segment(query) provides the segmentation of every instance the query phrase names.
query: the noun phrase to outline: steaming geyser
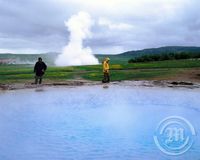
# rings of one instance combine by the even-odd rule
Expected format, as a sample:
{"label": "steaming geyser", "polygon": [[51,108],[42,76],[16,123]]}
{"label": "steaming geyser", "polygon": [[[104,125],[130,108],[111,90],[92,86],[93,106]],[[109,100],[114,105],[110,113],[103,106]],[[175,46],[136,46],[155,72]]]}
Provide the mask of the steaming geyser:
{"label": "steaming geyser", "polygon": [[90,29],[92,25],[93,24],[89,14],[84,12],[80,12],[76,15],[73,15],[69,20],[65,22],[65,25],[68,29],[70,33],[70,40],[68,44],[68,45],[63,48],[62,54],[59,55],[56,60],[55,63],[57,66],[66,66],[79,65],[83,65],[98,64],[98,60],[96,59],[92,53],[92,52],[91,48],[88,47],[84,48],[82,43],[84,39],[92,37],[91,36],[91,34]]}

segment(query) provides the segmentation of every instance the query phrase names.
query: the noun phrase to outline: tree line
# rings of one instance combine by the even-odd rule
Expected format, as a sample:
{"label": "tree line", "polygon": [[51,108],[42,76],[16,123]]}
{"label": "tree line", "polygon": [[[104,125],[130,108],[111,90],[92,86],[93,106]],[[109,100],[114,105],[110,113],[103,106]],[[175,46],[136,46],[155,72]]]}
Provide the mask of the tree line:
{"label": "tree line", "polygon": [[180,53],[171,53],[155,54],[144,55],[137,57],[133,58],[128,61],[128,63],[143,62],[159,61],[169,60],[173,60],[188,59],[196,59],[200,58],[200,53],[190,53],[182,52]]}

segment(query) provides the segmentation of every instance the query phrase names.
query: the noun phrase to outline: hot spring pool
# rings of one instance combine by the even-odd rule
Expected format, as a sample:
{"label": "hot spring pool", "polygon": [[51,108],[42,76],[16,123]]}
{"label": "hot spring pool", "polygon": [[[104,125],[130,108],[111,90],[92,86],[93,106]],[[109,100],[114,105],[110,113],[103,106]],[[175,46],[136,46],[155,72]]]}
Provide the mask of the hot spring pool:
{"label": "hot spring pool", "polygon": [[[110,85],[108,89],[101,86],[89,86],[70,88],[45,88],[41,90],[34,89],[0,92],[0,160],[72,160],[161,160],[169,160],[173,159],[182,160],[198,160],[200,156],[200,139],[198,135],[200,127],[200,94],[199,89],[183,89],[135,87],[126,86]],[[185,153],[174,156],[163,153],[155,143],[154,136],[160,122],[168,116],[178,116],[187,119],[194,128],[196,133],[194,137],[192,146]]]}

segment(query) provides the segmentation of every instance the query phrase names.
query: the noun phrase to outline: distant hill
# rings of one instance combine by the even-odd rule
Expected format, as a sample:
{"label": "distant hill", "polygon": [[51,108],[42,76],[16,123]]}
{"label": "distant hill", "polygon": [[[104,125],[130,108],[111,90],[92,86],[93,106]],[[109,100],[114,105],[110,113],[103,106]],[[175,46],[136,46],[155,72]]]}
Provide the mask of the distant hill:
{"label": "distant hill", "polygon": [[[183,53],[181,52],[190,53],[200,53],[200,47],[193,47],[175,46],[168,46],[166,47],[154,48],[139,50],[134,51],[130,51],[115,55],[95,55],[99,60],[100,64],[105,57],[110,57],[111,61],[111,64],[122,63],[128,63],[129,60],[133,58],[138,57],[145,55],[159,54],[174,53]],[[38,57],[42,57],[45,62],[49,65],[54,65],[54,62],[56,58],[59,53],[57,52],[47,52],[49,53],[37,54],[9,54],[11,53],[0,54],[0,63],[3,62],[8,62],[18,64],[34,64],[37,60]]]}
{"label": "distant hill", "polygon": [[144,55],[149,55],[162,54],[175,53],[173,54],[182,53],[200,53],[200,47],[194,47],[176,46],[165,46],[167,47],[153,48],[146,49],[140,50],[130,51],[122,53],[115,55],[95,55],[101,62],[103,58],[107,56],[110,57],[111,61],[111,63],[128,63],[129,60],[134,58],[143,56]]}
{"label": "distant hill", "polygon": [[128,56],[133,55],[131,56],[136,57],[144,55],[152,54],[173,53],[179,53],[183,52],[190,53],[200,53],[200,47],[193,47],[177,46],[165,46],[167,47],[154,48],[139,50],[134,51],[130,51],[119,54],[119,55],[124,56]]}
{"label": "distant hill", "polygon": [[5,61],[5,62],[7,61],[8,63],[17,64],[35,64],[36,60],[37,62],[38,57],[42,57],[44,61],[50,65],[54,65],[54,61],[57,56],[60,53],[54,52],[47,52],[49,53],[37,54],[12,54],[10,53],[0,54],[0,63]]}

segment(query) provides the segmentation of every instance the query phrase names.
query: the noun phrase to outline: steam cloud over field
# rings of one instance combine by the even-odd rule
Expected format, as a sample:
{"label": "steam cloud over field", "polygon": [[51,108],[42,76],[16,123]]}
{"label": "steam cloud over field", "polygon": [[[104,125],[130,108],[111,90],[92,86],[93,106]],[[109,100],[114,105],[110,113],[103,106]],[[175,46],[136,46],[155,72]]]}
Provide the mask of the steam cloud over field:
{"label": "steam cloud over field", "polygon": [[91,37],[91,34],[90,29],[93,24],[92,20],[89,14],[85,12],[80,12],[76,15],[73,15],[69,20],[65,22],[65,25],[68,29],[70,33],[70,40],[68,44],[68,45],[63,48],[62,54],[59,55],[56,60],[55,63],[57,66],[66,66],[83,65],[87,65],[98,64],[98,61],[92,53],[92,51],[90,47],[83,48],[83,40]]}

